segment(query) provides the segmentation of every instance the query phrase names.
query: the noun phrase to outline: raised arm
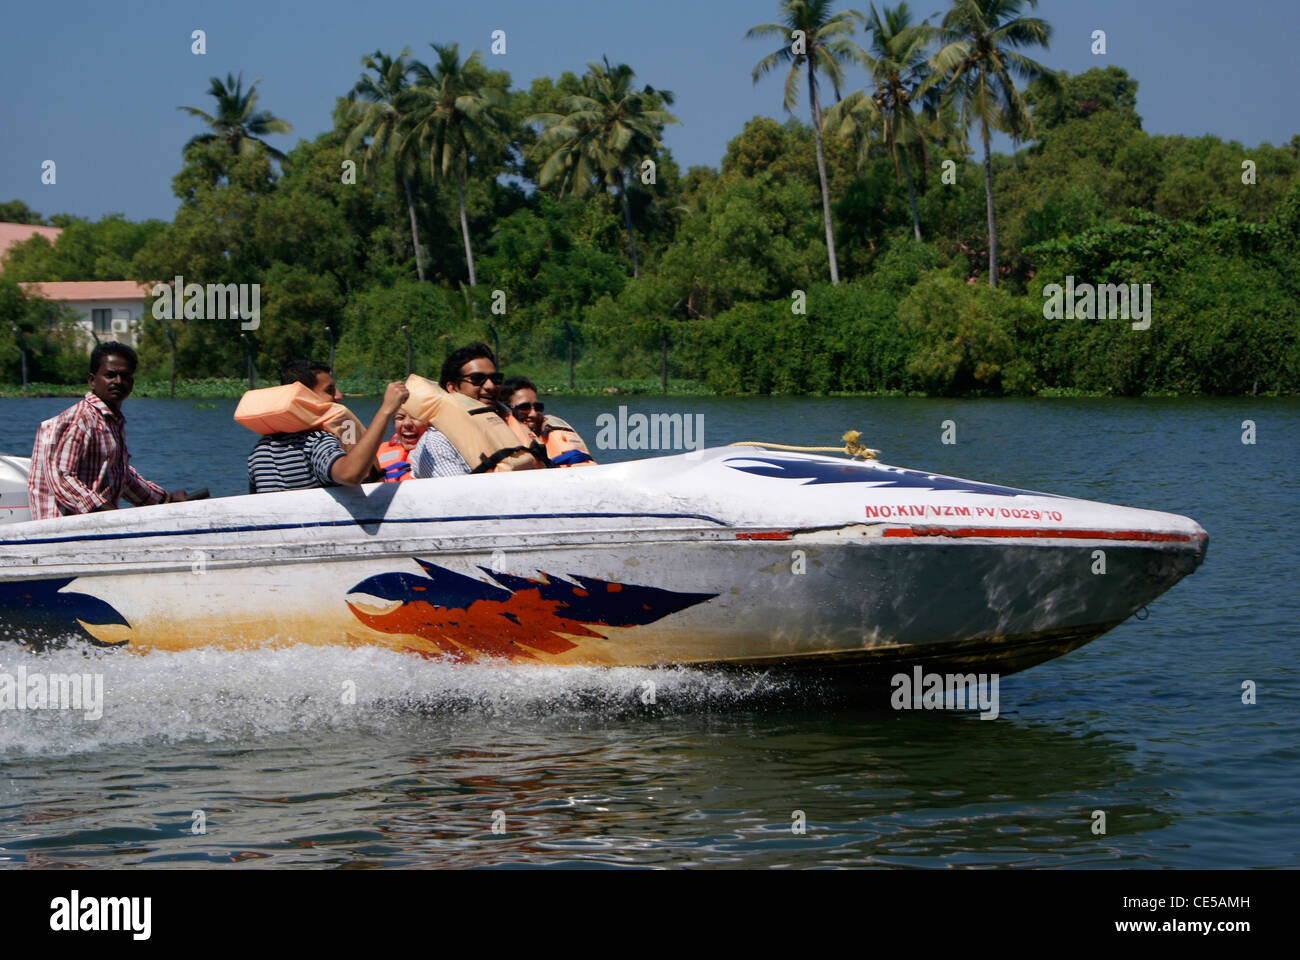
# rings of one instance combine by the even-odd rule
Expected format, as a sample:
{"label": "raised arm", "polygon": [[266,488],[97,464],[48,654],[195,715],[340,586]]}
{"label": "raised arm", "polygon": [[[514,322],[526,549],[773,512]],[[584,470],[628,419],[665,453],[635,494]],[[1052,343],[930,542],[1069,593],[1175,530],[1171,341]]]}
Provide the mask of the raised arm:
{"label": "raised arm", "polygon": [[387,387],[380,407],[365,432],[349,453],[335,462],[331,469],[331,479],[336,483],[344,485],[359,485],[369,473],[379,445],[383,440],[390,420],[408,397],[409,393],[402,382],[390,382]]}

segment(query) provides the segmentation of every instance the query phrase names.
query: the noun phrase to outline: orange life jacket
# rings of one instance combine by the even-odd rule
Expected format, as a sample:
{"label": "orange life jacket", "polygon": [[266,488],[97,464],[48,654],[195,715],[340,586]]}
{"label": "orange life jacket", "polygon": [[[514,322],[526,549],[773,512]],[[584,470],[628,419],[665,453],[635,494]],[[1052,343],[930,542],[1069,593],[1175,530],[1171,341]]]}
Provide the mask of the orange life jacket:
{"label": "orange life jacket", "polygon": [[408,459],[409,454],[399,441],[396,432],[393,437],[379,446],[376,455],[376,462],[383,473],[385,482],[396,482],[412,479],[411,466]]}
{"label": "orange life jacket", "polygon": [[337,437],[346,451],[350,451],[360,439],[365,429],[357,418],[343,405],[323,399],[302,384],[294,383],[246,391],[242,396],[233,416],[236,422],[258,434],[294,433],[306,430],[325,430]]}
{"label": "orange life jacket", "polygon": [[564,420],[551,414],[544,418],[543,432],[547,454],[553,465],[557,467],[569,467],[594,464],[587,447],[580,435]]}
{"label": "orange life jacket", "polygon": [[549,461],[549,450],[524,422],[519,420],[503,405],[498,404],[500,415],[522,445],[529,450],[542,466],[549,467],[553,465]]}
{"label": "orange life jacket", "polygon": [[[474,473],[499,472],[536,468],[540,463],[530,450],[529,443],[523,442],[498,414],[494,404],[484,404],[463,394],[446,392],[440,386],[413,373],[407,378],[406,385],[410,395],[402,409],[411,416],[429,423],[447,437]],[[544,454],[544,449],[535,437],[539,450]]]}

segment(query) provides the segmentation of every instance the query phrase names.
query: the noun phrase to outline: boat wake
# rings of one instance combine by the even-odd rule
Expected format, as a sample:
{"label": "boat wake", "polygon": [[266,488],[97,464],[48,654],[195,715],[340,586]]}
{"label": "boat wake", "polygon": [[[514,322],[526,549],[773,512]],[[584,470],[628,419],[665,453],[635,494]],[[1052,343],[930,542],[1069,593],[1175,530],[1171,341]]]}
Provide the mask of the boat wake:
{"label": "boat wake", "polygon": [[548,718],[611,719],[758,706],[781,699],[795,686],[792,678],[755,671],[674,668],[517,666],[488,662],[469,664],[423,659],[373,647],[349,648],[298,645],[289,647],[236,651],[213,648],[131,655],[89,647],[69,647],[38,655],[18,650],[0,651],[0,755],[67,755],[127,745],[201,742],[249,745],[284,734],[417,732],[431,720]]}

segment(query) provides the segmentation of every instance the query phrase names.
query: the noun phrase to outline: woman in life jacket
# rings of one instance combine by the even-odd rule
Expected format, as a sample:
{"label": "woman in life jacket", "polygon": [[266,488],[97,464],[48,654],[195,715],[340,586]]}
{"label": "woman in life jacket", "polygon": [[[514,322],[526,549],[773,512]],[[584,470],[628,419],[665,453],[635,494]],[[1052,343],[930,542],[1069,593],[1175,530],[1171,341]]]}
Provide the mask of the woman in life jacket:
{"label": "woman in life jacket", "polygon": [[522,377],[512,377],[503,382],[498,391],[498,397],[517,421],[525,426],[543,442],[552,465],[558,467],[569,467],[594,463],[584,441],[569,424],[557,416],[545,414],[545,404],[538,399],[537,390],[532,382]]}
{"label": "woman in life jacket", "polygon": [[409,414],[402,409],[395,414],[393,422],[395,433],[391,438],[380,445],[376,454],[376,462],[385,482],[396,482],[408,480],[412,478],[409,456],[428,427],[428,423]]}

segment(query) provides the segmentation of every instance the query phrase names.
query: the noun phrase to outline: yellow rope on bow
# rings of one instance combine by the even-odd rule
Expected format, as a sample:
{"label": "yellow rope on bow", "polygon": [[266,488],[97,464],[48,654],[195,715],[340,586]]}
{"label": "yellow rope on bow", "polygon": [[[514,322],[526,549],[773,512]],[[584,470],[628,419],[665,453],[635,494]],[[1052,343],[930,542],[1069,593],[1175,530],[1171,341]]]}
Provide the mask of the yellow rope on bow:
{"label": "yellow rope on bow", "polygon": [[799,452],[824,452],[845,454],[855,458],[868,459],[877,459],[879,450],[866,447],[860,441],[860,431],[850,430],[845,433],[842,438],[844,445],[840,447],[826,446],[799,446],[760,441],[745,441],[729,444],[733,446],[748,445]]}

